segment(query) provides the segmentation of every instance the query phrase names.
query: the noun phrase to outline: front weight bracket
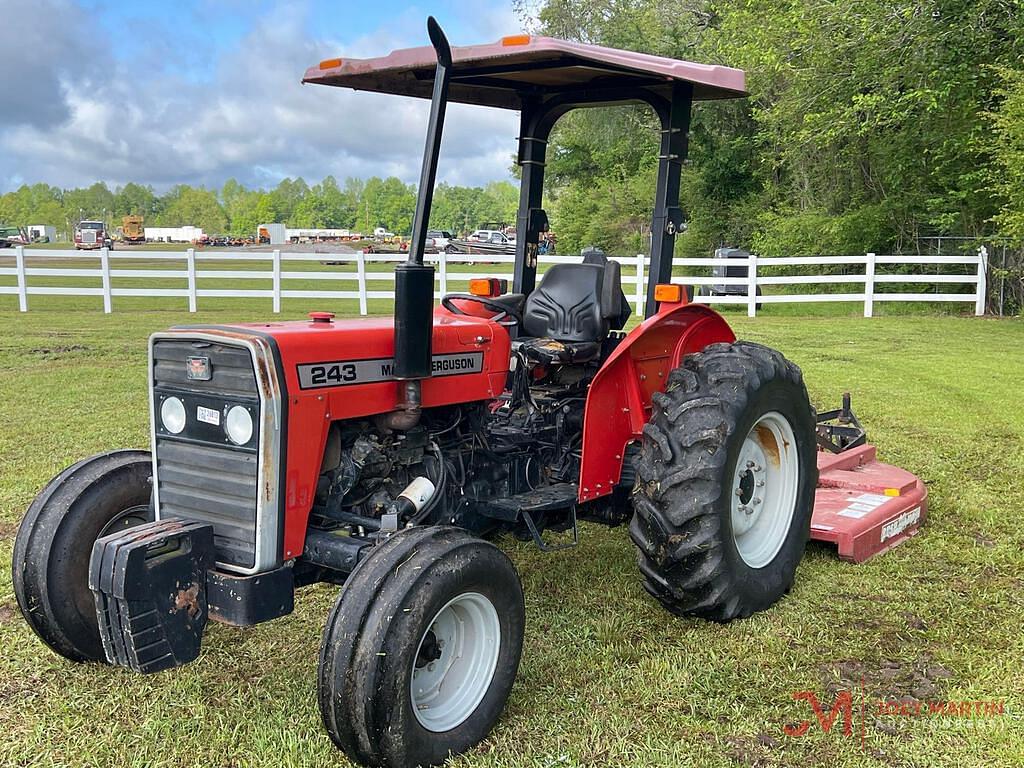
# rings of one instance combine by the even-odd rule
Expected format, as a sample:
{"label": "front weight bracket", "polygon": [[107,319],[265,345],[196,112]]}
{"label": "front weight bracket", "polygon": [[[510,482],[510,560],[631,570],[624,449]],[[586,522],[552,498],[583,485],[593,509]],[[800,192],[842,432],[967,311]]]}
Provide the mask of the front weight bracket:
{"label": "front weight bracket", "polygon": [[98,622],[105,655],[110,663],[145,673],[161,671],[191,662],[198,656],[203,632],[208,619],[207,590],[207,571],[214,566],[213,527],[209,524],[165,518],[97,539],[90,559],[89,586],[95,596]]}

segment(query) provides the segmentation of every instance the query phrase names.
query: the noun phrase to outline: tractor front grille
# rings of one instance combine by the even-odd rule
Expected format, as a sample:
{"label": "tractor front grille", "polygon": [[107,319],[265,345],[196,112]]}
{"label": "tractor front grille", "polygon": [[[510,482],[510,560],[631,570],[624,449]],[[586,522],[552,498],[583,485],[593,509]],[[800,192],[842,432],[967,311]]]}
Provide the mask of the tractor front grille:
{"label": "tractor front grille", "polygon": [[157,438],[157,469],[161,518],[176,517],[213,524],[217,561],[246,568],[253,567],[255,560],[257,465],[256,455],[162,438]]}
{"label": "tractor front grille", "polygon": [[[256,562],[257,534],[257,490],[259,486],[259,451],[254,447],[240,448],[230,443],[221,429],[196,420],[198,407],[222,413],[234,404],[245,404],[254,408],[259,425],[257,384],[249,349],[197,340],[157,339],[153,345],[154,427],[157,487],[160,519],[176,517],[213,524],[217,561],[241,569],[252,569]],[[161,425],[160,404],[166,396],[174,396],[186,403],[187,427],[178,435],[171,434]],[[211,378],[205,381],[188,379],[189,358],[208,358]]]}

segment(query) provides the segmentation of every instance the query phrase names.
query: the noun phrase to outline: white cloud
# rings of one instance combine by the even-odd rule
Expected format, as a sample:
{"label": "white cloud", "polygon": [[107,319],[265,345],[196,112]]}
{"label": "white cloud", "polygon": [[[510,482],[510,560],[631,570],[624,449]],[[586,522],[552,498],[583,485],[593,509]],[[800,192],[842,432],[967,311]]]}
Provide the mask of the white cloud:
{"label": "white cloud", "polygon": [[[307,66],[335,54],[376,55],[424,41],[423,14],[412,9],[389,21],[376,33],[347,42],[309,39],[303,5],[282,4],[258,21],[239,47],[220,56],[210,78],[199,81],[157,70],[144,71],[106,56],[102,42],[85,47],[74,43],[78,11],[63,0],[3,0],[5,6],[15,2],[18,25],[32,26],[33,7],[48,19],[48,33],[62,46],[58,57],[44,51],[18,66],[34,73],[33,92],[48,103],[16,120],[0,121],[0,190],[23,179],[73,187],[100,179],[116,186],[133,180],[163,188],[176,183],[218,185],[231,176],[249,184],[272,185],[285,176],[318,180],[329,173],[339,178],[396,175],[409,182],[418,179],[428,105],[422,101],[298,83]],[[439,178],[453,183],[476,184],[507,176],[518,126],[516,113],[455,105],[449,110]],[[471,42],[493,39],[517,28],[511,11],[488,13],[480,4],[465,7],[482,21]]]}
{"label": "white cloud", "polygon": [[0,46],[0,130],[12,125],[28,125],[43,130],[66,119],[69,113],[62,91],[62,80],[72,75],[85,82],[98,71],[105,57],[103,49],[90,56],[90,40],[78,32],[87,27],[88,20],[79,8],[66,0],[1,0],[0,5],[0,27],[3,37]]}

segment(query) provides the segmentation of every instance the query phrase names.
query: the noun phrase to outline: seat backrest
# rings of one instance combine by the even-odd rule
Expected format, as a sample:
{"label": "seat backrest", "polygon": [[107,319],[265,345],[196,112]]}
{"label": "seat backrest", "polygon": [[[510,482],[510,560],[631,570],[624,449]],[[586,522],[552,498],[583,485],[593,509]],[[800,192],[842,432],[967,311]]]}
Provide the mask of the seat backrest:
{"label": "seat backrest", "polygon": [[527,299],[523,317],[523,330],[526,335],[553,339],[566,342],[597,342],[606,339],[611,321],[622,313],[619,298],[621,294],[620,276],[618,271],[605,265],[604,264],[555,264],[546,271],[540,283]]}
{"label": "seat backrest", "polygon": [[591,246],[582,250],[583,264],[597,264],[605,267],[605,277],[603,285],[603,307],[605,311],[605,316],[610,320],[610,329],[621,330],[631,315],[631,307],[622,289],[621,280],[621,263],[607,258],[606,254],[598,248]]}

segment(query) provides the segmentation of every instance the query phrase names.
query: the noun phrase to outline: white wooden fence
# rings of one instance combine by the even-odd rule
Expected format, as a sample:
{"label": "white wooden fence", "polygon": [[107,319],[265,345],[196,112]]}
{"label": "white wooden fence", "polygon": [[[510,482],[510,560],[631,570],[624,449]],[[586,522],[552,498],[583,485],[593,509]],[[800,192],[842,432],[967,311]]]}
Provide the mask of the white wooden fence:
{"label": "white wooden fence", "polygon": [[[406,260],[404,255],[259,252],[184,251],[176,252],[99,250],[90,252],[17,249],[14,253],[14,266],[0,266],[0,278],[15,277],[15,285],[0,285],[0,295],[17,295],[20,311],[28,311],[32,295],[101,296],[105,313],[113,312],[114,297],[177,297],[187,299],[189,312],[196,312],[201,298],[270,298],[273,312],[281,312],[281,299],[357,300],[360,314],[367,314],[370,299],[394,299],[394,290],[370,289],[370,282],[394,282],[393,263]],[[977,253],[958,256],[897,256],[869,254],[848,256],[767,258],[754,256],[727,260],[730,267],[747,268],[744,277],[709,277],[710,267],[723,265],[723,260],[708,258],[678,258],[673,261],[673,282],[699,287],[736,286],[743,290],[720,295],[697,295],[695,302],[746,305],[749,316],[754,317],[760,304],[818,302],[863,302],[864,317],[871,317],[876,302],[972,302],[978,315],[985,312],[987,253],[983,246]],[[427,261],[436,265],[437,297],[449,292],[465,291],[468,280],[477,277],[510,277],[514,256],[445,254],[427,254]],[[641,255],[614,258],[623,265],[622,286],[638,315],[643,314],[649,258]],[[883,284],[967,285],[971,292],[937,293],[914,293],[878,291]],[[770,274],[779,267],[811,268],[825,265],[852,271],[842,274]],[[855,285],[859,290],[851,293],[799,292],[801,285]],[[85,279],[94,285],[32,285],[31,277]],[[581,256],[540,256],[540,272],[553,263],[580,263]],[[957,274],[925,274],[921,267],[931,265],[963,265]],[[287,287],[295,281],[321,283],[316,289]],[[199,281],[226,281],[225,287],[199,287]],[[144,286],[113,285],[118,279],[147,282]],[[240,261],[238,269],[203,267]],[[146,262],[146,268],[118,265],[123,261]],[[296,264],[318,262],[317,269],[295,269]],[[174,279],[178,287],[159,287],[159,282]],[[242,288],[257,280],[265,287]],[[95,266],[81,266],[81,260],[94,260]],[[53,266],[63,260],[75,260],[74,264]],[[325,287],[345,283],[341,291]],[[915,273],[897,271],[911,266]],[[770,289],[758,296],[759,287]]]}
{"label": "white wooden fence", "polygon": [[[729,266],[747,267],[747,276],[734,278],[697,276],[692,268],[722,265],[723,260],[708,258],[683,258],[674,260],[673,282],[698,286],[736,285],[744,287],[743,295],[698,296],[695,301],[746,304],[749,317],[755,317],[758,305],[771,303],[850,302],[863,303],[865,317],[872,317],[875,302],[963,302],[975,304],[975,315],[985,314],[987,259],[987,250],[983,245],[977,252],[953,256],[927,255],[878,255],[870,252],[864,255],[766,258],[752,255],[748,258],[728,259]],[[757,296],[757,288],[763,286],[780,286],[793,287],[826,284],[863,286],[863,290],[852,293],[799,292],[767,293]],[[879,291],[878,287],[885,284],[934,285],[972,285],[970,293],[915,293]],[[839,274],[799,274],[773,275],[764,273],[780,267],[811,267],[824,265],[844,267],[862,267],[858,271]],[[924,273],[919,267],[923,265],[964,265],[964,271],[954,274]],[[914,266],[913,272],[896,271],[901,267]],[[681,275],[680,266],[688,268]]]}

